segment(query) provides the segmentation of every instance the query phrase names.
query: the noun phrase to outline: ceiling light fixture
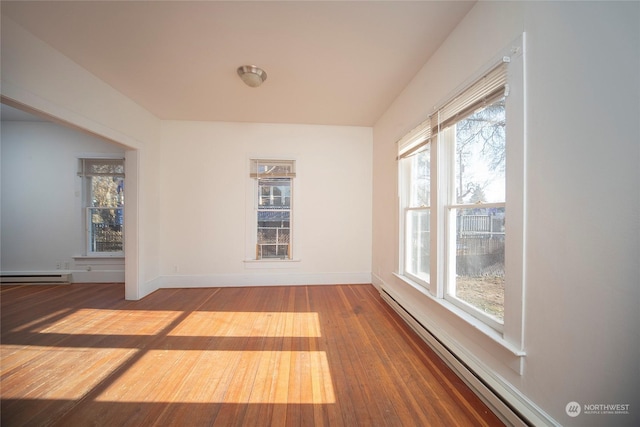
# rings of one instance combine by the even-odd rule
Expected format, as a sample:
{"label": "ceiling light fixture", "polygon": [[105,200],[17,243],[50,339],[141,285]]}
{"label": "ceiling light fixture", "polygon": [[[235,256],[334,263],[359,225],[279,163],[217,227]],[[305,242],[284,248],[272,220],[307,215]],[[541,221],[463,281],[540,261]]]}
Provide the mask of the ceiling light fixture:
{"label": "ceiling light fixture", "polygon": [[246,65],[238,67],[237,71],[238,74],[244,83],[251,87],[258,87],[266,80],[267,76],[266,72],[260,68],[252,65]]}

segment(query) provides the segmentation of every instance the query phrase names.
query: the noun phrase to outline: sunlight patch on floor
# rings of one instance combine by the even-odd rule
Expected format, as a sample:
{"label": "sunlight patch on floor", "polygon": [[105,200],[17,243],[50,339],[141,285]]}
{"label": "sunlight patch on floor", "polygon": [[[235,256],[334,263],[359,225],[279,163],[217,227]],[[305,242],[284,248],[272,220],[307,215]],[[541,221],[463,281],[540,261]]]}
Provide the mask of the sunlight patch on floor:
{"label": "sunlight patch on floor", "polygon": [[103,335],[154,335],[160,332],[182,313],[181,311],[137,310],[114,310],[92,309],[79,309],[51,325],[38,330],[42,333]]}
{"label": "sunlight patch on floor", "polygon": [[[21,348],[21,364],[16,366],[12,361],[11,354],[13,346],[2,345],[2,367],[1,371],[2,379],[2,399],[79,399],[90,391],[112,372],[117,369],[128,356],[134,353],[136,349],[48,347],[32,346]],[[32,352],[34,358],[25,364],[24,352]],[[78,365],[79,356],[84,363]],[[32,365],[37,365],[37,370],[33,369]],[[21,385],[13,387],[13,383]],[[28,379],[33,375],[33,380]],[[46,371],[46,375],[41,374]]]}
{"label": "sunlight patch on floor", "polygon": [[312,312],[193,312],[188,315],[186,319],[170,332],[167,336],[178,336],[259,337],[321,337],[318,313]]}
{"label": "sunlight patch on floor", "polygon": [[326,352],[320,351],[190,351],[154,350],[148,352],[135,364],[112,383],[96,400],[104,402],[137,402],[208,403],[318,404],[336,403]]}

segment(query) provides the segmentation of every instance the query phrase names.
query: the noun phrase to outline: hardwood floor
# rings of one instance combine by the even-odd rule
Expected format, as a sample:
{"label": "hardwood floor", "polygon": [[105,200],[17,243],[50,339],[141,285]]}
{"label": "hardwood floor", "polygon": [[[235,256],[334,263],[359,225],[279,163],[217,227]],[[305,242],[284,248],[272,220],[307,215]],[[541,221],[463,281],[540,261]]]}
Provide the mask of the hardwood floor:
{"label": "hardwood floor", "polygon": [[123,284],[76,284],[51,286],[1,286],[1,426],[40,425],[73,426],[97,425],[122,426],[197,426],[204,425],[227,426],[461,426],[502,425],[498,419],[403,322],[381,299],[373,285],[363,285],[159,290],[140,301],[125,301]]}

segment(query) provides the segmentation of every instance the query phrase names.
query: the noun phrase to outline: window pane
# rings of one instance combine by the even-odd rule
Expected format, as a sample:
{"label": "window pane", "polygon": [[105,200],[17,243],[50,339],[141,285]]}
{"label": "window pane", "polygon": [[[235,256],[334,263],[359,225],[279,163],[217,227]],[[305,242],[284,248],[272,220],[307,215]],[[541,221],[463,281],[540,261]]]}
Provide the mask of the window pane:
{"label": "window pane", "polygon": [[411,210],[407,211],[406,220],[406,241],[405,266],[406,272],[418,277],[428,282],[430,271],[430,212],[427,208],[426,210]]}
{"label": "window pane", "polygon": [[456,123],[455,174],[456,204],[505,202],[505,129],[506,119],[504,98],[491,105]]}
{"label": "window pane", "polygon": [[259,248],[258,258],[263,259],[272,258],[283,259],[288,257],[288,245],[279,245],[273,244],[275,245],[260,245]]}
{"label": "window pane", "polygon": [[257,240],[257,258],[285,258],[289,256],[291,201],[291,178],[260,178],[258,182]]}
{"label": "window pane", "polygon": [[456,224],[455,288],[453,295],[501,321],[503,320],[504,304],[504,274],[505,242],[504,238],[505,208],[480,208],[454,209]]}
{"label": "window pane", "polygon": [[290,209],[291,197],[291,178],[276,178],[274,179],[259,179],[259,207],[277,209],[281,208],[286,209]]}
{"label": "window pane", "polygon": [[88,178],[91,182],[91,207],[120,207],[124,205],[124,177],[106,176],[92,176]]}
{"label": "window pane", "polygon": [[98,160],[94,161],[86,160],[84,165],[91,165],[91,173],[104,173],[104,175],[87,176],[85,181],[89,187],[87,215],[88,233],[88,253],[111,253],[123,251],[123,231],[124,219],[123,215],[124,197],[124,177],[105,174],[122,172],[123,166],[121,160]]}
{"label": "window pane", "polygon": [[285,228],[289,228],[290,216],[290,211],[280,211],[258,210],[258,227],[261,228],[266,227]]}
{"label": "window pane", "polygon": [[407,158],[406,161],[410,162],[410,178],[408,207],[426,207],[430,206],[430,147],[428,144],[423,150]]}
{"label": "window pane", "polygon": [[106,208],[88,208],[89,220],[89,244],[91,252],[123,252],[123,213],[121,208],[116,209]]}

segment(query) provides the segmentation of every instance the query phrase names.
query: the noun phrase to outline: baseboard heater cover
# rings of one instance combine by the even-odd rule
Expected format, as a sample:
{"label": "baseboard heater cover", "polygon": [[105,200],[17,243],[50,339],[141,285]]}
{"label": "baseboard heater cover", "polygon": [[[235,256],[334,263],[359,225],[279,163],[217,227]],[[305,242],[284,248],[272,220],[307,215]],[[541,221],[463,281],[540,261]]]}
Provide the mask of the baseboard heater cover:
{"label": "baseboard heater cover", "polygon": [[463,361],[435,336],[419,321],[382,288],[380,292],[382,297],[396,313],[400,315],[405,321],[445,362],[480,398],[505,424],[516,426],[532,426],[534,424],[525,418],[521,412],[517,410],[480,377]]}
{"label": "baseboard heater cover", "polygon": [[59,283],[63,284],[70,283],[71,278],[71,274],[65,273],[59,274],[2,274],[0,277],[0,283],[43,283],[41,284]]}

